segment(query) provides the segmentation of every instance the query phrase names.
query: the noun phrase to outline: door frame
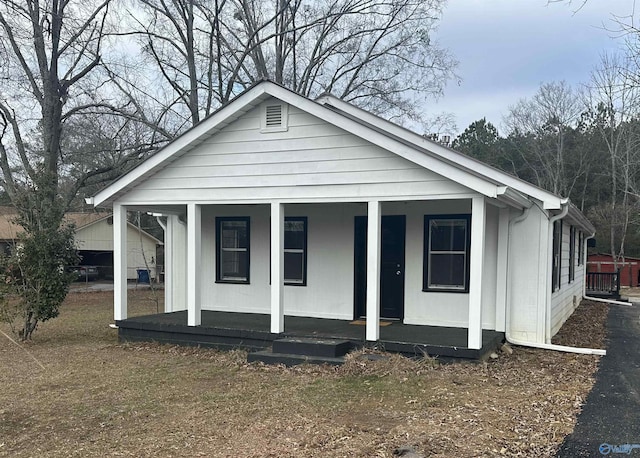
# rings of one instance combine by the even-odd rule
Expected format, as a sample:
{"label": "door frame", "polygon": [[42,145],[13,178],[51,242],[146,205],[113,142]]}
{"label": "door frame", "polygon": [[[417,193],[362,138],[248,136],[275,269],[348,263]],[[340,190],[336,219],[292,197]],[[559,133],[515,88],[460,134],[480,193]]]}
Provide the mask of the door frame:
{"label": "door frame", "polygon": [[[354,217],[354,296],[353,320],[356,320],[366,316],[367,256],[367,225],[368,219],[367,215]],[[382,303],[380,304],[381,312],[381,318],[384,318],[402,321],[404,319],[405,305],[406,263],[406,215],[383,215],[381,218],[381,226],[383,226],[385,220],[389,221],[390,218],[402,218],[403,222],[402,226],[403,228],[402,237],[403,241],[402,260],[402,286],[399,291],[399,295],[398,300],[400,301],[398,317],[382,317]],[[380,270],[380,297],[382,301],[382,277],[383,271],[382,266],[384,261],[382,257],[382,239],[381,241]],[[381,237],[384,232],[381,227]]]}

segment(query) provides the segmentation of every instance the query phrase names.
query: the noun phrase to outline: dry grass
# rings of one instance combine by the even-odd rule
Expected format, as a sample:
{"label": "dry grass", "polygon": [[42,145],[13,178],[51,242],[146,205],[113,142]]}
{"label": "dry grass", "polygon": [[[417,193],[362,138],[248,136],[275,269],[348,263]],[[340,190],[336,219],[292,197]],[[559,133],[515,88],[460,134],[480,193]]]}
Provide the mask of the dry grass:
{"label": "dry grass", "polygon": [[[68,456],[349,457],[390,457],[398,446],[409,445],[426,456],[550,456],[573,427],[576,415],[592,384],[599,357],[518,348],[486,363],[440,365],[432,360],[413,361],[396,355],[375,362],[356,354],[342,368],[303,366],[291,368],[246,364],[244,351],[226,352],[150,344],[119,345],[111,328],[111,293],[75,293],[70,295],[59,318],[43,325],[35,334],[35,341],[24,347],[47,368],[43,371],[26,353],[5,339],[0,346],[0,456]],[[577,342],[580,337],[603,336],[602,327],[606,306],[593,319],[593,305],[582,307],[592,318],[569,322],[562,332],[564,343]],[[149,293],[134,292],[129,314],[154,313],[155,305],[149,301]]]}

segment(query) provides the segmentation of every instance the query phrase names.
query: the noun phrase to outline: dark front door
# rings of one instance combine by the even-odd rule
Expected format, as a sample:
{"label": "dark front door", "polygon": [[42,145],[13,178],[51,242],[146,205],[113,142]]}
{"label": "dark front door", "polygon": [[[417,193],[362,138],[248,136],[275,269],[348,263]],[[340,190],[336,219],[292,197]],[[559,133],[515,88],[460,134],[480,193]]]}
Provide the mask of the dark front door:
{"label": "dark front door", "polygon": [[[404,215],[382,217],[380,295],[381,318],[402,319],[404,311],[405,246],[405,239],[406,219]],[[367,256],[366,250],[367,238],[367,216],[355,217],[355,272],[354,276],[355,284],[354,297],[356,318],[366,316],[366,288],[367,280],[366,276]]]}

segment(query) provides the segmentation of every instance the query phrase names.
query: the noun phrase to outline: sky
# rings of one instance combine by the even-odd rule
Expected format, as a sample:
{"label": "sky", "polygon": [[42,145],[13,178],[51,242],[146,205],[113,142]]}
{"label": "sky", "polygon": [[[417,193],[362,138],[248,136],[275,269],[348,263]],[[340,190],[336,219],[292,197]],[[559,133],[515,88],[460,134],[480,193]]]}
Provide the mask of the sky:
{"label": "sky", "polygon": [[428,114],[434,115],[444,112],[454,113],[458,134],[474,121],[485,117],[501,131],[502,120],[509,107],[521,99],[533,96],[542,83],[565,80],[576,88],[581,84],[588,82],[590,73],[598,64],[602,54],[622,50],[624,40],[614,32],[613,16],[628,17],[633,10],[634,0],[596,0],[550,3],[546,0],[449,0],[434,39],[451,52],[459,62],[457,73],[462,81],[450,81],[445,90],[445,95],[436,102],[431,101],[426,108]]}

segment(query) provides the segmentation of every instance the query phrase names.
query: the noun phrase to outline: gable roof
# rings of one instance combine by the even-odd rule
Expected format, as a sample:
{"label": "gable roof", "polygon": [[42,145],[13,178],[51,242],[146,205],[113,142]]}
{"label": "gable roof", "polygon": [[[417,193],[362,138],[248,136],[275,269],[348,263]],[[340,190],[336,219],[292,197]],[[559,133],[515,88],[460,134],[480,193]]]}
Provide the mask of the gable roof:
{"label": "gable roof", "polygon": [[539,200],[545,210],[557,210],[568,203],[568,199],[563,198],[456,151],[376,116],[330,95],[321,96],[316,102],[270,81],[262,81],[251,87],[198,124],[179,136],[131,171],[115,181],[87,201],[96,206],[109,206],[116,200],[139,182],[153,175],[256,106],[271,96],[293,106],[423,167],[459,183],[485,196],[498,199],[518,208],[529,206],[531,199]]}
{"label": "gable roof", "polygon": [[[17,215],[17,213],[13,207],[4,206],[6,207],[0,207],[0,240],[14,240],[19,232],[22,232],[22,227],[14,221]],[[111,213],[100,213],[92,212],[88,213],[70,212],[65,214],[64,219],[66,222],[75,224],[76,231],[108,217]]]}
{"label": "gable roof", "polygon": [[[17,214],[13,207],[0,207],[0,240],[11,241],[16,239],[18,233],[23,231],[22,227],[14,221]],[[109,212],[91,212],[87,213],[79,212],[69,212],[64,215],[65,222],[74,224],[76,232],[80,231],[99,222],[108,219],[113,215]],[[162,244],[162,242],[146,231],[142,230],[143,235],[153,240],[157,244]],[[135,226],[130,223],[128,224],[137,229]]]}

